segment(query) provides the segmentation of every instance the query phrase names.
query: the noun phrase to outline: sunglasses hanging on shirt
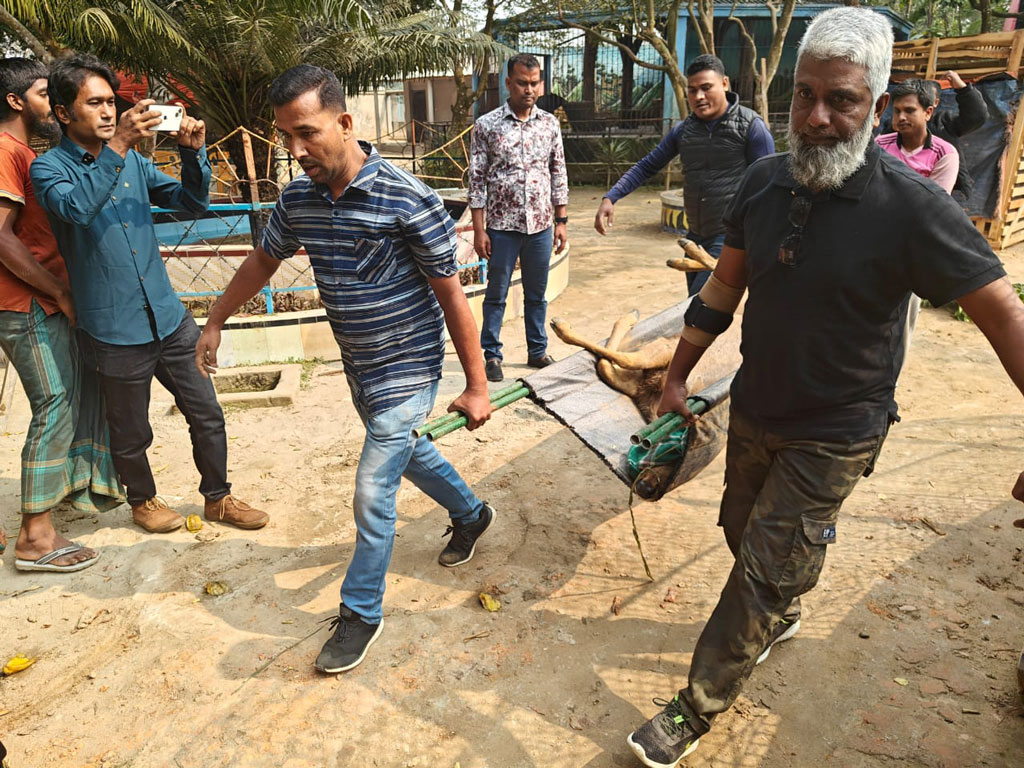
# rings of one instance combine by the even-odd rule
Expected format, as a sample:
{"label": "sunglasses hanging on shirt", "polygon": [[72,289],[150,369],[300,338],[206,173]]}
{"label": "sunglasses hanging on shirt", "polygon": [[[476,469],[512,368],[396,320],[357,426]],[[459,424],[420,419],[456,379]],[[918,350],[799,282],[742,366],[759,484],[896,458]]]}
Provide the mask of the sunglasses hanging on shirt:
{"label": "sunglasses hanging on shirt", "polygon": [[810,197],[797,195],[794,191],[788,213],[788,219],[793,229],[783,240],[778,250],[778,262],[789,267],[797,266],[800,247],[805,226],[808,220],[813,201]]}

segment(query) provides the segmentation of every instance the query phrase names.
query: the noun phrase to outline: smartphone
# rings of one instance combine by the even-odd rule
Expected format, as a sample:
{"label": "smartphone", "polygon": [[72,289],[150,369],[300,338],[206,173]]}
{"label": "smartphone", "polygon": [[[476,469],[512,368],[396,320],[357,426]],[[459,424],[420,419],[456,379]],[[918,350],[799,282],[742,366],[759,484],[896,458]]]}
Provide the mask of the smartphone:
{"label": "smartphone", "polygon": [[161,121],[151,130],[172,132],[179,130],[184,113],[184,108],[177,105],[166,105],[154,104],[149,107],[149,111],[156,111],[161,113]]}

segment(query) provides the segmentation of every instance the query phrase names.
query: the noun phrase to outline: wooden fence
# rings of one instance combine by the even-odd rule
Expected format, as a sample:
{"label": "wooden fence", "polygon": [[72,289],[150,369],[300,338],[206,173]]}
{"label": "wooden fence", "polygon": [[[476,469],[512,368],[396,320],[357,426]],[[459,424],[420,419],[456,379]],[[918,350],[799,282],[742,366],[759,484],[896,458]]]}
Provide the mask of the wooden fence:
{"label": "wooden fence", "polygon": [[[976,80],[995,75],[1005,74],[1020,79],[1024,49],[1024,30],[953,38],[931,38],[895,43],[893,53],[892,80],[897,82],[908,78],[937,79],[950,70],[955,70],[966,80]],[[1015,113],[1008,120],[1008,139],[1001,162],[999,197],[993,217],[971,217],[974,224],[996,249],[1001,249],[1024,241],[1024,132],[1024,117]]]}

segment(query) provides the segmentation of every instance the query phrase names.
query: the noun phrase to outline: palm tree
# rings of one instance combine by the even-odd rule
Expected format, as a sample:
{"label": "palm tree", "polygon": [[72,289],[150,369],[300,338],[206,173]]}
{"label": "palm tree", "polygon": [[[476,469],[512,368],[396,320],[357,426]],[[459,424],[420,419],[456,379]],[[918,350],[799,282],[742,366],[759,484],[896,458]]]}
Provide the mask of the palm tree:
{"label": "palm tree", "polygon": [[0,25],[6,28],[43,62],[50,63],[54,57],[70,47],[85,50],[107,49],[130,40],[132,45],[145,48],[167,41],[178,47],[187,47],[187,42],[160,3],[153,0],[108,0],[99,5],[86,0],[0,0]]}
{"label": "palm tree", "polygon": [[[458,59],[508,56],[509,50],[470,28],[469,22],[442,9],[415,10],[409,0],[124,0],[103,3],[108,19],[114,6],[118,7],[117,23],[98,23],[101,12],[88,6],[88,0],[0,0],[0,5],[25,26],[50,29],[48,38],[58,45],[86,49],[124,69],[153,77],[185,100],[195,104],[215,136],[224,136],[240,125],[269,138],[273,114],[267,96],[271,81],[283,70],[305,61],[334,70],[350,93],[417,72],[447,69]],[[237,167],[243,167],[241,145],[230,145],[230,154]],[[268,146],[257,146],[256,168],[265,167]],[[46,10],[45,24],[34,21]]]}

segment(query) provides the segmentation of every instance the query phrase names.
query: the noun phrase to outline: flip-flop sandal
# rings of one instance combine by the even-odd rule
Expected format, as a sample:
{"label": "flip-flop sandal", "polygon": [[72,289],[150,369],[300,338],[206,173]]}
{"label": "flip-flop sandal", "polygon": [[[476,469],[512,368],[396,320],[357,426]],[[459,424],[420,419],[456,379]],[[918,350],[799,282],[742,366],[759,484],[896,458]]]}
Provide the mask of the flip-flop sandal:
{"label": "flip-flop sandal", "polygon": [[15,559],[15,568],[20,571],[74,572],[83,570],[95,564],[101,555],[98,553],[90,559],[66,565],[58,565],[53,563],[54,560],[82,551],[86,548],[82,544],[73,543],[70,545],[53,551],[34,561],[20,558]]}

